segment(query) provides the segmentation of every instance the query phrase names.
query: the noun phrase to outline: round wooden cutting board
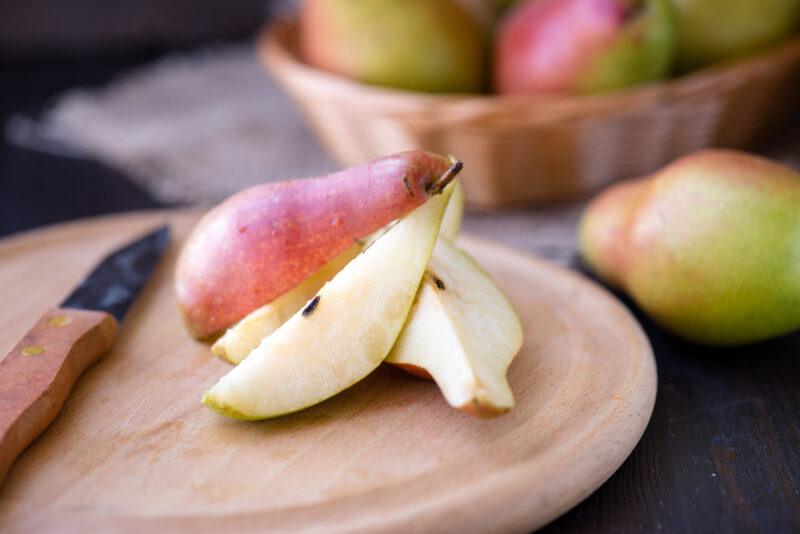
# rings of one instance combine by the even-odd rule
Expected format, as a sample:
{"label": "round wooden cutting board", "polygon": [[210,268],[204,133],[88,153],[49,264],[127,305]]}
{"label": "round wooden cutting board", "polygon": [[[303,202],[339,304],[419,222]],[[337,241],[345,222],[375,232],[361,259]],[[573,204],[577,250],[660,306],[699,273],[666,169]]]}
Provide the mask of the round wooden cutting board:
{"label": "round wooden cutting board", "polygon": [[296,414],[260,423],[229,421],[200,405],[201,394],[231,368],[185,332],[172,293],[172,270],[179,247],[198,215],[188,212],[151,212],[81,221],[29,233],[0,242],[0,274],[4,304],[0,310],[0,349],[4,355],[45,310],[58,303],[93,265],[110,250],[164,221],[173,224],[173,243],[157,272],[126,318],[113,352],[83,376],[54,424],[17,460],[0,491],[0,526],[9,531],[264,531],[417,530],[450,532],[530,530],[547,523],[585,498],[616,470],[638,442],[651,414],[656,392],[656,369],[649,342],[629,312],[606,291],[575,273],[491,243],[464,238],[460,243],[486,268],[510,298],[524,326],[525,345],[508,372],[517,405],[508,415],[483,421],[449,408],[434,384],[385,365],[351,389],[319,405]]}

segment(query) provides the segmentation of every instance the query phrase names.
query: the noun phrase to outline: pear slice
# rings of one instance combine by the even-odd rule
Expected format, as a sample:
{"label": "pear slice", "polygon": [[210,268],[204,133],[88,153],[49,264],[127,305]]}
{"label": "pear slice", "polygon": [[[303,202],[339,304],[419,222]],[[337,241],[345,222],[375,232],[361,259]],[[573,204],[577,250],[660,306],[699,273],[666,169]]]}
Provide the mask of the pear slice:
{"label": "pear slice", "polygon": [[[296,287],[273,301],[252,312],[231,328],[212,346],[212,353],[234,364],[240,363],[266,337],[270,335],[309,301],[313,298],[324,284],[331,279],[366,246],[388,230],[384,228],[354,245],[328,263]],[[440,233],[453,241],[458,235],[464,211],[464,195],[461,183],[457,181],[441,223]]]}
{"label": "pear slice", "polygon": [[457,181],[440,227],[440,234],[455,242],[459,234],[464,213],[465,197],[461,182]]}
{"label": "pear slice", "polygon": [[234,364],[238,364],[242,360],[265,338],[276,330],[318,293],[320,289],[361,252],[363,245],[357,242],[330,261],[300,284],[271,302],[250,313],[215,342],[211,349],[213,354]]}
{"label": "pear slice", "polygon": [[505,296],[473,259],[446,239],[440,236],[406,324],[386,361],[419,375],[433,378],[450,405],[478,416],[493,416],[507,411],[514,406],[513,395],[506,378],[506,370],[521,347],[523,335],[519,319]]}
{"label": "pear slice", "polygon": [[293,412],[318,403],[353,385],[379,366],[391,349],[406,320],[435,244],[443,214],[454,187],[452,183],[442,192],[402,219],[327,283],[313,299],[256,348],[203,396],[203,404],[228,417],[252,420],[263,419]]}

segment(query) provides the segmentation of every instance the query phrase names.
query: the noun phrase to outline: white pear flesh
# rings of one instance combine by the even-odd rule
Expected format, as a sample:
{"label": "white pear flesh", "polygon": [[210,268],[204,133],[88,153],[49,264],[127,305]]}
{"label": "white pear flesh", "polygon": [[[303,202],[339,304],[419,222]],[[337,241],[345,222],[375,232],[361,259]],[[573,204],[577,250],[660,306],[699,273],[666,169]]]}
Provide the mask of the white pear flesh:
{"label": "white pear flesh", "polygon": [[435,244],[442,217],[455,184],[450,184],[441,195],[435,196],[406,216],[352,261],[321,289],[318,295],[257,347],[203,396],[203,404],[223,415],[237,419],[258,420],[294,412],[318,403],[350,387],[377,368],[392,348],[406,320]]}
{"label": "white pear flesh", "polygon": [[318,293],[320,289],[361,252],[363,247],[359,242],[354,244],[330,261],[296,287],[267,304],[250,313],[235,325],[227,330],[225,334],[216,341],[211,349],[213,354],[234,364],[241,362],[265,337],[269,336],[306,304],[312,298]]}
{"label": "white pear flesh", "polygon": [[453,192],[443,218],[440,229],[440,234],[455,242],[459,234],[463,218],[465,207],[465,195],[460,181],[457,181]]}
{"label": "white pear flesh", "polygon": [[504,294],[470,256],[457,248],[444,237],[440,237],[406,324],[386,361],[405,368],[417,374],[430,375],[435,381],[450,405],[478,416],[490,416],[503,413],[514,407],[514,398],[506,377],[508,367],[521,348],[523,337],[520,321]]}

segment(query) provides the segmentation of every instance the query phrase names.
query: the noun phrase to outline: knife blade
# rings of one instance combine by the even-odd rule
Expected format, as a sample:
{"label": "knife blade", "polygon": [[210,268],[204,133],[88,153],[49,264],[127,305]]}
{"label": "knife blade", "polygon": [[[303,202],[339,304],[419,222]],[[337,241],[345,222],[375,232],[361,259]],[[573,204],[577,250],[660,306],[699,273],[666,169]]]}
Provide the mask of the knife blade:
{"label": "knife blade", "polygon": [[86,369],[109,351],[116,336],[117,322],[121,322],[137,295],[147,282],[167,246],[169,239],[169,227],[163,226],[110,253],[87,275],[61,305],[45,313],[12,350],[0,362],[0,485],[14,460],[34,439],[46,429],[59,412],[77,380]]}

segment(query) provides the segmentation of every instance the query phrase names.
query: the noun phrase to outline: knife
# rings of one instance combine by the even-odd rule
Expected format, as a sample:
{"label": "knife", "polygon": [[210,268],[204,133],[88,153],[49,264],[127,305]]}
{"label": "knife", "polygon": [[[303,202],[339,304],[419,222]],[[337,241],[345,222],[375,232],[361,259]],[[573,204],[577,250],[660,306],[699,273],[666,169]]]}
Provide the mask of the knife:
{"label": "knife", "polygon": [[145,284],[166,248],[169,238],[169,227],[164,226],[118,249],[103,259],[60,306],[45,313],[16,346],[0,362],[0,484],[14,460],[56,417],[79,376],[92,364],[109,351],[115,338],[117,328],[139,291]]}

